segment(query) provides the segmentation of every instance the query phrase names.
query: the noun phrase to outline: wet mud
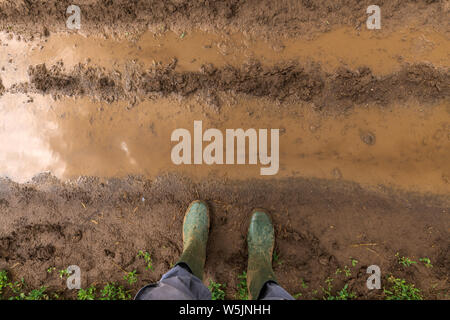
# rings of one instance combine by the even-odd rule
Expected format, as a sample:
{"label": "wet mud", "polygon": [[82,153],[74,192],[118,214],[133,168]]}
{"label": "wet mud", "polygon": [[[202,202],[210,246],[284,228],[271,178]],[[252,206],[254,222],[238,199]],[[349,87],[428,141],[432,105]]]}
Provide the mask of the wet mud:
{"label": "wet mud", "polygon": [[407,66],[397,73],[385,76],[375,77],[369,68],[361,68],[357,70],[340,69],[334,74],[326,74],[313,66],[306,68],[294,63],[281,64],[271,68],[263,67],[259,62],[251,62],[242,66],[242,68],[227,67],[219,69],[210,64],[202,66],[200,72],[175,72],[176,60],[166,66],[156,67],[148,71],[138,69],[122,74],[117,71],[112,75],[95,68],[79,65],[71,72],[65,72],[60,64],[48,67],[44,64],[29,68],[30,86],[43,94],[74,96],[89,96],[110,102],[125,98],[132,99],[157,95],[164,97],[174,93],[183,97],[203,92],[214,107],[220,107],[220,102],[217,96],[218,92],[244,94],[254,97],[267,97],[279,102],[312,101],[320,109],[344,108],[350,104],[359,104],[376,103],[384,105],[414,98],[421,102],[433,102],[450,97],[450,72],[445,69],[438,69],[426,64]]}
{"label": "wet mud", "polygon": [[[139,287],[158,280],[177,260],[182,250],[181,228],[185,209],[193,199],[204,199],[211,206],[212,220],[205,279],[227,284],[226,299],[236,298],[238,277],[246,268],[246,234],[251,210],[256,207],[268,208],[275,223],[277,260],[273,264],[278,281],[292,294],[302,293],[299,299],[322,299],[326,278],[334,278],[333,294],[347,285],[358,299],[385,299],[383,290],[366,290],[367,266],[375,264],[381,266],[384,288],[390,274],[417,285],[425,299],[448,299],[450,178],[450,76],[449,1],[381,1],[382,30],[365,29],[367,1],[238,1],[159,1],[81,1],[81,30],[68,30],[66,26],[68,1],[20,1],[0,0],[0,266],[17,280],[23,277],[32,289],[44,285],[64,298],[76,298],[59,277],[46,271],[51,266],[61,270],[72,264],[82,267],[82,287],[116,281],[135,293]],[[202,120],[204,129],[280,129],[280,166],[276,176],[260,176],[260,165],[175,165],[171,160],[171,133],[181,127],[192,133],[194,121]],[[148,271],[135,254],[144,249],[152,255],[155,271]],[[131,286],[122,278],[127,272],[137,269],[140,280]],[[399,264],[397,254],[419,262],[408,267]],[[431,269],[419,261],[426,256],[433,262]],[[348,267],[351,275],[337,272]]]}

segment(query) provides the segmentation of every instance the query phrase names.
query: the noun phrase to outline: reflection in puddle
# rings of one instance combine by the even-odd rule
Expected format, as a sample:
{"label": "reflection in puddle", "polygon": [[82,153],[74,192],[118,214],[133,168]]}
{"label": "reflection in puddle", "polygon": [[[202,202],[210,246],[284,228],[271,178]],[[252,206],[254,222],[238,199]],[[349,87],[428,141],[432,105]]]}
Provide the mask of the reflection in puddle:
{"label": "reflection in puddle", "polygon": [[349,28],[341,28],[324,34],[311,41],[293,38],[272,42],[247,37],[241,34],[219,35],[198,31],[189,33],[182,39],[176,34],[172,32],[156,35],[150,32],[144,33],[137,42],[100,39],[93,37],[88,38],[78,35],[69,36],[61,34],[52,35],[42,49],[32,54],[32,63],[37,64],[43,61],[53,64],[62,59],[69,70],[76,64],[89,60],[93,64],[107,68],[118,67],[133,59],[147,66],[160,62],[169,63],[175,56],[178,62],[177,67],[179,71],[198,71],[203,64],[211,63],[218,67],[222,67],[228,64],[238,67],[249,59],[256,59],[267,65],[272,65],[286,60],[311,61],[320,63],[325,71],[332,72],[339,66],[354,67],[369,66],[375,74],[388,74],[397,70],[401,63],[408,62],[428,61],[435,66],[447,66],[449,61],[450,43],[449,39],[434,31],[425,29],[419,32],[406,29],[400,30],[386,36],[379,36],[369,31],[356,31]]}
{"label": "reflection in puddle", "polygon": [[32,178],[35,174],[46,171],[50,171],[60,177],[64,171],[64,163],[60,161],[59,156],[52,151],[49,142],[49,136],[55,133],[57,129],[57,123],[46,119],[49,112],[49,101],[43,97],[33,97],[31,102],[30,97],[25,95],[13,95],[7,94],[0,98],[0,176],[7,176],[19,182],[24,182]]}
{"label": "reflection in puddle", "polygon": [[27,72],[30,61],[29,60],[29,56],[35,49],[38,44],[26,43],[10,37],[4,33],[0,31],[0,77],[4,86],[8,89],[13,83],[25,82],[29,80]]}
{"label": "reflection in puddle", "polygon": [[[80,175],[91,175],[105,177],[139,174],[151,177],[168,172],[179,172],[199,179],[211,175],[236,179],[261,178],[258,166],[245,165],[225,166],[175,166],[171,161],[171,133],[178,128],[191,129],[195,120],[202,120],[205,127],[222,130],[241,128],[280,128],[280,170],[276,178],[299,176],[332,179],[343,179],[369,185],[394,185],[406,190],[450,193],[450,114],[446,105],[425,108],[412,104],[383,109],[359,106],[346,115],[325,117],[317,113],[307,104],[274,106],[269,100],[237,97],[235,104],[223,107],[219,113],[198,103],[194,98],[181,101],[174,99],[161,99],[142,102],[130,110],[126,101],[109,104],[93,102],[88,98],[53,100],[48,97],[7,93],[0,97],[0,175],[6,175],[17,181],[26,181],[36,174],[48,170],[60,178],[74,178]],[[52,64],[61,59],[68,68],[85,61],[107,68],[121,68],[133,58],[147,66],[176,57],[179,70],[198,70],[202,64],[212,63],[218,66],[229,64],[240,66],[247,58],[255,58],[267,64],[273,64],[282,60],[314,58],[329,72],[341,64],[352,68],[364,65],[371,67],[375,73],[393,72],[403,62],[430,61],[436,66],[447,66],[449,58],[449,39],[430,31],[411,32],[404,30],[379,38],[368,33],[341,29],[325,34],[311,41],[292,39],[283,43],[271,43],[238,35],[222,36],[195,31],[182,38],[170,32],[163,35],[144,34],[137,42],[108,40],[74,35],[53,34],[47,39],[29,43],[7,38],[6,34],[0,34],[0,76],[6,89],[15,83],[28,81],[27,69],[30,64],[46,63]]]}
{"label": "reflection in puddle", "polygon": [[311,177],[329,179],[344,179],[368,185],[392,185],[408,190],[448,193],[450,172],[450,117],[445,105],[430,107],[425,110],[415,104],[387,109],[370,107],[353,111],[346,115],[324,117],[307,105],[285,105],[278,107],[263,99],[239,99],[235,105],[223,107],[219,114],[191,99],[180,102],[175,99],[161,99],[144,102],[129,110],[126,102],[110,104],[93,102],[89,99],[65,99],[55,102],[34,96],[34,103],[25,103],[28,98],[22,95],[22,103],[18,105],[16,96],[14,108],[8,105],[14,97],[7,95],[0,99],[1,113],[0,142],[1,158],[0,173],[23,182],[37,173],[48,170],[60,178],[75,178],[81,175],[90,175],[103,177],[137,175],[152,177],[169,172],[178,172],[194,178],[201,178],[209,176],[237,179],[263,178],[257,165],[205,165],[175,166],[171,160],[171,151],[174,145],[170,138],[174,129],[185,128],[192,131],[194,120],[202,120],[205,128],[216,128],[222,131],[239,128],[280,128],[280,172],[271,178],[295,177]]}

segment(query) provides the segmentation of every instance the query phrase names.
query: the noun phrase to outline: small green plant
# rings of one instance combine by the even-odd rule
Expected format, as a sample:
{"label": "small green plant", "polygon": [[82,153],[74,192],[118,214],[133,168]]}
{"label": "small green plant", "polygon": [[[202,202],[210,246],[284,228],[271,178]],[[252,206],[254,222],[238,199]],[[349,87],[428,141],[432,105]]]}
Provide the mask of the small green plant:
{"label": "small green plant", "polygon": [[351,275],[351,270],[348,268],[350,267],[344,266],[344,273],[346,277],[350,277]]}
{"label": "small green plant", "polygon": [[64,270],[59,270],[58,273],[60,278],[62,279],[66,277],[70,276],[70,272],[66,269],[62,269]]}
{"label": "small green plant", "polygon": [[424,258],[420,258],[419,261],[423,263],[424,263],[424,264],[427,268],[431,268],[434,266],[431,264],[431,260],[429,258],[425,257]]}
{"label": "small green plant", "polygon": [[124,276],[124,280],[125,280],[131,285],[132,285],[137,282],[138,279],[137,272],[138,271],[134,270],[130,272],[129,272]]}
{"label": "small green plant", "polygon": [[279,264],[277,265],[281,265],[284,263],[282,262],[284,261],[280,260],[280,257],[278,253],[276,252],[278,251],[274,251],[273,254],[273,262]]}
{"label": "small green plant", "polygon": [[345,284],[343,288],[335,293],[337,294],[335,295],[332,294],[333,286],[332,284],[333,280],[332,278],[327,278],[325,281],[326,285],[327,283],[327,288],[322,288],[322,289],[324,293],[323,299],[326,300],[349,300],[354,299],[356,298],[356,294],[348,291],[348,284]]}
{"label": "small green plant", "polygon": [[3,269],[0,273],[0,297],[2,297],[6,290],[9,289],[9,290],[13,295],[8,299],[12,300],[16,300],[20,299],[23,300],[26,296],[26,295],[23,291],[26,285],[24,280],[22,277],[20,281],[11,282],[8,276],[8,273],[4,270]]}
{"label": "small green plant", "polygon": [[21,291],[23,291],[26,285],[24,279],[22,278],[21,277],[20,281],[10,282],[7,284],[12,293],[16,295],[20,295],[24,293]]}
{"label": "small green plant", "polygon": [[408,267],[412,265],[412,264],[416,264],[417,262],[412,260],[407,257],[402,256],[401,258],[398,253],[397,252],[395,256],[398,258],[398,263],[406,267]]}
{"label": "small green plant", "polygon": [[354,267],[358,264],[359,261],[357,259],[351,258],[351,262],[353,268]]}
{"label": "small green plant", "polygon": [[[304,278],[300,278],[300,282],[302,289],[307,289],[308,287],[308,286],[303,279]],[[304,295],[303,294],[302,292],[299,292],[293,295],[294,299],[297,299]]]}
{"label": "small green plant", "polygon": [[44,286],[40,287],[42,288],[32,290],[27,294],[24,292],[14,292],[18,295],[10,297],[9,300],[49,300],[49,296],[46,293],[46,289],[48,289]]}
{"label": "small green plant", "polygon": [[3,293],[5,289],[9,286],[9,281],[7,272],[5,270],[1,270],[0,273],[0,298],[2,298]]}
{"label": "small green plant", "polygon": [[296,293],[298,294],[294,294],[293,297],[293,298],[297,300],[304,294],[300,293]]}
{"label": "small green plant", "polygon": [[339,268],[336,270],[335,274],[337,275],[341,273],[344,273],[346,277],[350,277],[351,275],[351,269],[350,271],[349,267],[346,266],[345,265],[343,270]]}
{"label": "small green plant", "polygon": [[149,254],[146,250],[145,252],[141,250],[138,253],[137,257],[143,258],[146,264],[146,270],[150,270],[152,271],[154,270],[153,266],[153,262],[150,253]]}
{"label": "small green plant", "polygon": [[356,294],[352,292],[348,292],[348,284],[345,284],[343,288],[339,291],[337,293],[335,297],[334,296],[335,300],[349,300],[354,299],[356,298]]}
{"label": "small green plant", "polygon": [[56,270],[56,267],[50,267],[47,269],[47,273],[51,273]]}
{"label": "small green plant", "polygon": [[131,295],[130,292],[125,290],[124,287],[115,283],[109,283],[104,286],[104,288],[100,291],[101,296],[100,300],[127,300],[131,299]]}
{"label": "small green plant", "polygon": [[332,284],[334,280],[332,278],[328,277],[325,281],[325,282],[327,286],[326,288],[322,288],[322,292],[323,291],[325,295],[324,294],[324,299],[326,299],[328,297],[332,296],[332,292],[333,286]]}
{"label": "small green plant", "polygon": [[247,276],[245,271],[240,275],[238,277],[238,281],[237,290],[238,290],[236,298],[239,300],[247,300],[249,299],[248,295],[247,282]]}
{"label": "small green plant", "polygon": [[225,289],[226,285],[227,284],[222,284],[214,282],[215,281],[210,280],[208,287],[208,288],[211,292],[212,298],[212,300],[224,300],[225,298],[225,291],[222,289]]}
{"label": "small green plant", "polygon": [[303,279],[302,277],[300,280],[302,288],[305,289],[309,288],[308,287],[308,286]]}
{"label": "small green plant", "polygon": [[86,289],[80,289],[78,292],[78,300],[95,300],[96,296],[96,287],[92,285]]}
{"label": "small green plant", "polygon": [[0,270],[0,298],[3,298],[3,295],[8,288],[11,295],[10,294],[9,300],[48,300],[50,299],[47,293],[46,294],[47,287],[43,286],[38,289],[31,290],[28,294],[25,291],[27,286],[23,278],[18,281],[13,282],[9,280],[8,273],[4,270]]}
{"label": "small green plant", "polygon": [[22,293],[18,296],[20,297],[15,297],[19,300],[49,300],[49,297],[46,292],[47,287],[43,286],[41,288],[32,290],[27,296],[25,293]]}
{"label": "small green plant", "polygon": [[[308,287],[308,286],[304,280],[302,279],[304,278],[300,278],[300,284],[302,289],[307,289]],[[294,299],[297,299],[303,296],[303,293],[301,292],[299,292],[293,295]]]}
{"label": "small green plant", "polygon": [[385,287],[384,291],[387,300],[421,300],[423,299],[418,288],[417,288],[412,284],[407,283],[405,279],[396,278],[391,275],[388,279],[390,286],[387,290]]}

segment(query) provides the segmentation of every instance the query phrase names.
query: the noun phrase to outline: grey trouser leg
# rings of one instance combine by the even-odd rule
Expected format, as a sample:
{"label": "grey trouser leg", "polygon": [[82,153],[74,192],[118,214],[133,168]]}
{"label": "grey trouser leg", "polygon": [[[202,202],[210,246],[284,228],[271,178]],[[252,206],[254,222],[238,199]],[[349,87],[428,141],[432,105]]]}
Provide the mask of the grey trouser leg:
{"label": "grey trouser leg", "polygon": [[195,276],[185,268],[180,265],[177,265],[161,277],[161,280],[156,284],[149,285],[141,289],[136,295],[135,300],[211,300],[211,293],[208,288],[204,285],[200,279]]}
{"label": "grey trouser leg", "polygon": [[268,281],[264,286],[258,298],[258,300],[295,300],[288,292],[276,283],[271,281]]}
{"label": "grey trouser leg", "polygon": [[[211,294],[208,288],[203,284],[201,280],[188,271],[189,270],[181,265],[176,265],[175,267],[165,274],[157,284],[148,285],[140,290],[136,295],[135,300],[211,300]],[[295,299],[275,282],[267,282],[262,291],[260,297],[261,300],[293,300]]]}

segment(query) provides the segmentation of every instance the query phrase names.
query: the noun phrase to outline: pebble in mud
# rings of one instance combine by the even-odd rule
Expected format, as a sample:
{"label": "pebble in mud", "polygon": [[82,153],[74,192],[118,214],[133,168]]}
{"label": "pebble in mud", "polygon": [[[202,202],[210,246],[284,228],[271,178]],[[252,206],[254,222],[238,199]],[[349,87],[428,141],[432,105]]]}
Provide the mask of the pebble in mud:
{"label": "pebble in mud", "polygon": [[369,131],[360,131],[360,137],[362,141],[368,145],[374,145],[376,142],[376,138],[375,134]]}
{"label": "pebble in mud", "polygon": [[47,27],[45,27],[43,28],[43,32],[42,32],[44,37],[49,37],[50,35],[50,33]]}

